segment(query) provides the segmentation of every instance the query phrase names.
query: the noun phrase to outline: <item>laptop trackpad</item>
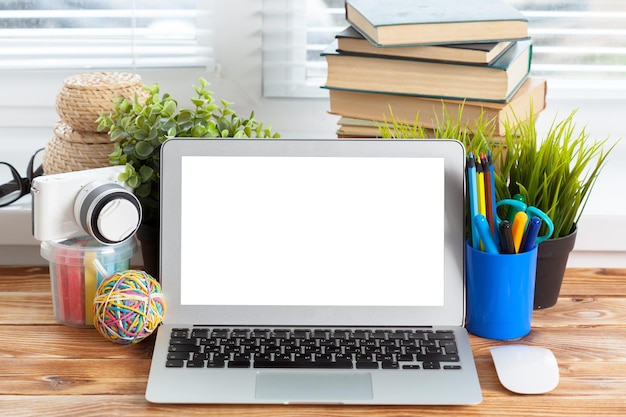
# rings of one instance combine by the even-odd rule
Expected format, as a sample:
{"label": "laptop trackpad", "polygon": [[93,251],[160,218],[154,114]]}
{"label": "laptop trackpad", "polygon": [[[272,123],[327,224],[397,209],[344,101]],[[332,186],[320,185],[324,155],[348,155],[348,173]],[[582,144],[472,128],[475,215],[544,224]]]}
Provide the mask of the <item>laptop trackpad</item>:
{"label": "laptop trackpad", "polygon": [[256,398],[260,399],[290,402],[341,402],[351,400],[365,400],[373,398],[371,375],[367,373],[348,373],[286,372],[258,372],[256,379]]}

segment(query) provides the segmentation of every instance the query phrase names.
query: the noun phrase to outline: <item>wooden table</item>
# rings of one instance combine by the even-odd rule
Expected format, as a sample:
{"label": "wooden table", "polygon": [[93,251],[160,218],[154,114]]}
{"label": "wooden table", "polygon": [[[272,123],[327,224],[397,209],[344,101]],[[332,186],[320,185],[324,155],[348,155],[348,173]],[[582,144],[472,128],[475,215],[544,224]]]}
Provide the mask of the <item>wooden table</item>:
{"label": "wooden table", "polygon": [[147,403],[144,396],[153,343],[152,337],[134,346],[121,346],[107,341],[93,329],[72,328],[56,323],[53,314],[48,269],[40,267],[0,267],[0,416],[20,415],[37,416],[60,415],[161,415],[304,416],[313,415],[336,416],[360,415],[407,416],[471,416],[475,415],[536,416],[626,416],[626,270],[592,269],[571,269],[567,271],[559,301],[555,307],[534,313],[532,332],[518,343],[548,347],[554,352],[560,367],[560,383],[556,390],[544,395],[526,396],[510,393],[499,384],[489,351],[489,347],[506,344],[471,336],[471,341],[484,397],[483,402],[478,406],[414,407],[386,406],[290,406],[160,405]]}

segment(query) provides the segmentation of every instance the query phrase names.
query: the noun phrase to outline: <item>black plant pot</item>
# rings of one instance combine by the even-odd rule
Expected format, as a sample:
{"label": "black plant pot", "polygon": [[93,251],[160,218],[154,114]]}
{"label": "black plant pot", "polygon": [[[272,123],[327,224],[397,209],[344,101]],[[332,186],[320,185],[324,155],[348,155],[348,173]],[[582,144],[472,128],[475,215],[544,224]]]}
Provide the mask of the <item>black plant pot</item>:
{"label": "black plant pot", "polygon": [[141,244],[142,255],[144,264],[144,271],[145,271],[158,281],[159,279],[159,271],[160,265],[159,261],[160,251],[160,229],[156,226],[142,224],[137,231],[137,236]]}
{"label": "black plant pot", "polygon": [[534,307],[535,310],[553,307],[557,303],[569,255],[574,247],[577,231],[576,227],[573,232],[568,235],[559,238],[547,240],[538,245],[537,266],[535,286]]}

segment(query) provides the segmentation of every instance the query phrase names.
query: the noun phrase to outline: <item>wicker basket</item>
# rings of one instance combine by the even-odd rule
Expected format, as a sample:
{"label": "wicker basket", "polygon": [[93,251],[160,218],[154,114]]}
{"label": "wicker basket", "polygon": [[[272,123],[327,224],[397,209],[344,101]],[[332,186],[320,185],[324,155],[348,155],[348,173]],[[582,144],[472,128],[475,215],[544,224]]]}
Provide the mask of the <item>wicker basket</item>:
{"label": "wicker basket", "polygon": [[88,73],[75,75],[65,79],[63,87],[56,97],[56,110],[61,119],[75,130],[89,132],[97,132],[97,125],[96,120],[102,111],[107,111],[111,110],[112,103],[121,96],[133,101],[136,93],[141,103],[150,93],[142,89],[141,77],[136,74],[112,72],[102,72],[100,73]]}
{"label": "wicker basket", "polygon": [[65,122],[60,121],[56,123],[53,130],[56,137],[68,142],[88,144],[111,144],[111,137],[106,133],[99,133],[76,130]]}
{"label": "wicker basket", "polygon": [[54,174],[89,169],[110,166],[109,155],[114,149],[114,145],[107,133],[96,133],[76,131],[65,123],[60,122],[55,125],[53,137],[49,140],[44,153],[43,162],[44,174]]}

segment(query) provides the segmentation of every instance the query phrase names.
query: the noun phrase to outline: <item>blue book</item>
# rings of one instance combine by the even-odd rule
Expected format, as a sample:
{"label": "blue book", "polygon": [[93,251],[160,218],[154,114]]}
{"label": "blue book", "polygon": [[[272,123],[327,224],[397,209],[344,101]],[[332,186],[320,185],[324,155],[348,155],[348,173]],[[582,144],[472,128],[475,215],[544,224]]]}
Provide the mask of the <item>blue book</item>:
{"label": "blue book", "polygon": [[454,43],[489,42],[522,39],[528,37],[528,20],[519,10],[501,0],[353,0],[347,0],[345,4],[347,20],[360,32],[376,46],[390,46],[423,45]]}
{"label": "blue book", "polygon": [[357,91],[412,95],[435,98],[499,102],[507,102],[521,86],[528,76],[532,57],[532,44],[530,40],[514,41],[513,46],[488,65],[424,60],[337,52],[337,41],[333,42],[322,54],[326,58],[328,65],[328,73],[325,87],[330,88]]}

